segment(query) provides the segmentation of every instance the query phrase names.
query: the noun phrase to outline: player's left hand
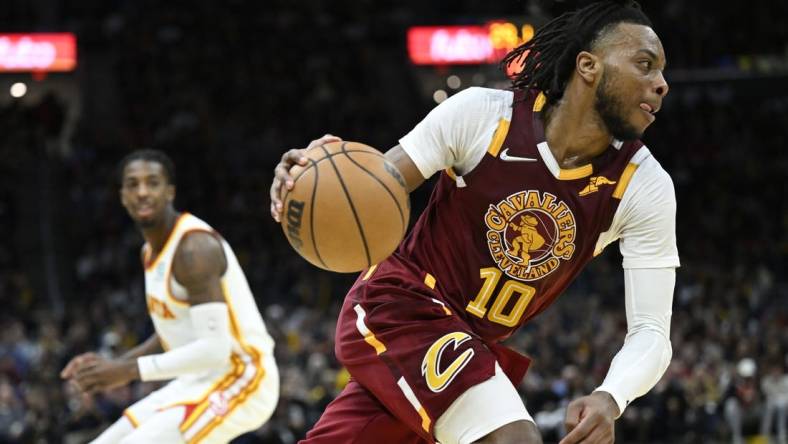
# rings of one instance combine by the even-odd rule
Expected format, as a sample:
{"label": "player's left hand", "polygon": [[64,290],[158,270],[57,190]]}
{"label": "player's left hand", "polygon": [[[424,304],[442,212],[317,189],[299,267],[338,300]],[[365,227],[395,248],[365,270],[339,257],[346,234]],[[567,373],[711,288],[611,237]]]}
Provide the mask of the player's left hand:
{"label": "player's left hand", "polygon": [[558,444],[614,444],[614,422],[619,413],[617,404],[609,394],[599,391],[572,401],[567,408],[565,423],[566,428],[569,433]]}
{"label": "player's left hand", "polygon": [[135,360],[110,360],[99,356],[97,359],[79,368],[74,375],[73,379],[79,389],[86,393],[94,393],[123,385],[139,377],[138,367]]}

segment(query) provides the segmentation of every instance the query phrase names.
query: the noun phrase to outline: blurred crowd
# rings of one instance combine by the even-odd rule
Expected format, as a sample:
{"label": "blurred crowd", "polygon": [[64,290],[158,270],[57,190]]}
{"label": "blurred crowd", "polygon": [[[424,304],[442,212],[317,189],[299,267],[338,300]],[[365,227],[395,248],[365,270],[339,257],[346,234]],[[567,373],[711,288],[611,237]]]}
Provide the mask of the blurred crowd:
{"label": "blurred crowd", "polygon": [[[272,419],[260,430],[237,439],[238,443],[293,443],[302,437],[350,377],[333,358],[333,334],[338,306],[355,276],[323,273],[296,256],[268,214],[268,191],[273,167],[282,152],[328,132],[388,149],[435,104],[421,96],[404,56],[404,24],[447,16],[491,14],[490,2],[461,1],[416,15],[422,2],[332,2],[270,2],[270,13],[255,13],[248,1],[230,0],[217,5],[121,1],[70,3],[41,0],[37,2],[12,2],[18,23],[73,27],[82,42],[79,110],[54,94],[32,104],[11,103],[0,110],[0,228],[5,235],[0,251],[0,443],[84,443],[117,417],[123,408],[157,386],[142,382],[93,397],[81,396],[58,377],[61,367],[75,354],[91,350],[117,357],[153,332],[145,307],[139,252],[142,240],[118,203],[116,163],[129,149],[151,145],[168,151],[177,165],[178,206],[207,220],[233,244],[275,342],[282,383],[280,403]],[[664,377],[651,392],[631,404],[617,423],[618,442],[710,443],[743,441],[755,435],[786,443],[788,320],[786,171],[788,167],[788,89],[763,82],[675,83],[656,124],[646,133],[645,142],[674,179],[678,201],[678,236],[682,265],[678,273],[671,336],[674,358]],[[563,410],[572,398],[588,393],[601,381],[626,332],[620,255],[610,246],[555,305],[507,342],[535,360],[520,389],[548,443],[563,435]],[[711,2],[670,2],[658,11],[646,8],[662,32],[670,64],[686,69],[726,63],[737,55],[786,50],[773,45],[786,41],[786,27],[751,27],[782,16],[755,4],[745,10],[716,6],[713,17],[703,11]],[[566,5],[532,0],[528,11],[549,14]],[[413,196],[415,215],[428,196],[429,184]],[[60,137],[74,112],[79,113],[66,144]],[[512,2],[506,14],[528,13]],[[685,18],[698,26],[672,26]]]}

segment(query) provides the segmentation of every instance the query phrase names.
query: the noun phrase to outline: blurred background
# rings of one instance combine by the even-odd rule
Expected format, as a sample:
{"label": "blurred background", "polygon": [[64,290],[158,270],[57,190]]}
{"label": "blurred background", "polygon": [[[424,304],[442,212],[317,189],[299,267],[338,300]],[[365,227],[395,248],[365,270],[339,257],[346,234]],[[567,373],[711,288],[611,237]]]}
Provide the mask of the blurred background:
{"label": "blurred background", "polygon": [[[349,378],[333,357],[333,333],[339,304],[355,276],[321,272],[297,256],[268,214],[268,188],[280,154],[329,132],[387,150],[437,103],[469,86],[507,87],[506,79],[493,62],[552,17],[586,2],[537,0],[457,0],[450,2],[404,0],[194,1],[108,0],[4,0],[0,6],[0,34],[0,70],[0,431],[0,443],[84,443],[117,418],[125,406],[154,389],[154,384],[136,384],[91,398],[78,396],[57,375],[70,356],[90,350],[116,356],[147,337],[153,331],[145,307],[139,252],[142,239],[119,204],[116,164],[127,151],[147,145],[163,149],[174,158],[178,172],[176,207],[204,218],[227,238],[238,254],[273,337],[282,379],[282,397],[273,419],[260,430],[237,439],[237,443],[293,443],[303,436]],[[665,46],[670,93],[644,141],[675,180],[678,203],[678,236],[682,265],[678,272],[672,326],[673,362],[652,392],[632,403],[617,424],[618,443],[786,442],[788,319],[787,276],[788,2],[775,0],[740,2],[648,0],[642,2]],[[508,341],[535,360],[520,390],[547,443],[560,438],[565,404],[599,385],[626,332],[621,257],[613,246],[585,272],[556,304]],[[429,183],[413,195],[414,221],[429,195]]]}

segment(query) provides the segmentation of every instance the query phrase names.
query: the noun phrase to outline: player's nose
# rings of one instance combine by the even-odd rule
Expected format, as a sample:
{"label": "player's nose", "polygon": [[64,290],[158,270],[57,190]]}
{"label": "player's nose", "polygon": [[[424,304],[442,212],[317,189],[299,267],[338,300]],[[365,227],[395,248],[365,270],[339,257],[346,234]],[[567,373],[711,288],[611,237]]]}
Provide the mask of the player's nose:
{"label": "player's nose", "polygon": [[142,183],[137,188],[137,193],[138,197],[144,197],[149,195],[150,191],[149,187],[146,184]]}
{"label": "player's nose", "polygon": [[669,90],[669,86],[662,72],[659,71],[654,83],[653,89],[656,94],[664,98],[667,94]]}

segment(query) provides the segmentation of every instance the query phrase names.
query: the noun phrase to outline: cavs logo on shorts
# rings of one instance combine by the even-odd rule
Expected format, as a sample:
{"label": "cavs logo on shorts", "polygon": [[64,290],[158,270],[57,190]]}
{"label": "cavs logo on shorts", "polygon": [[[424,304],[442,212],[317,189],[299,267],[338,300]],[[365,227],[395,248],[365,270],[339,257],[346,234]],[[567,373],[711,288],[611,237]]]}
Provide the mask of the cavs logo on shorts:
{"label": "cavs logo on shorts", "polygon": [[489,229],[486,236],[490,252],[498,267],[510,277],[523,281],[535,281],[549,274],[558,268],[563,260],[570,260],[575,250],[576,227],[574,215],[567,205],[549,193],[532,190],[528,190],[513,194],[489,208],[485,215],[485,223]]}
{"label": "cavs logo on shorts", "polygon": [[443,391],[453,380],[457,375],[468,363],[474,355],[474,350],[470,348],[464,351],[446,366],[442,365],[442,357],[445,350],[451,345],[454,351],[463,343],[472,338],[467,333],[461,332],[453,332],[443,336],[431,345],[426,354],[422,362],[421,369],[422,376],[424,376],[429,389],[437,393]]}

